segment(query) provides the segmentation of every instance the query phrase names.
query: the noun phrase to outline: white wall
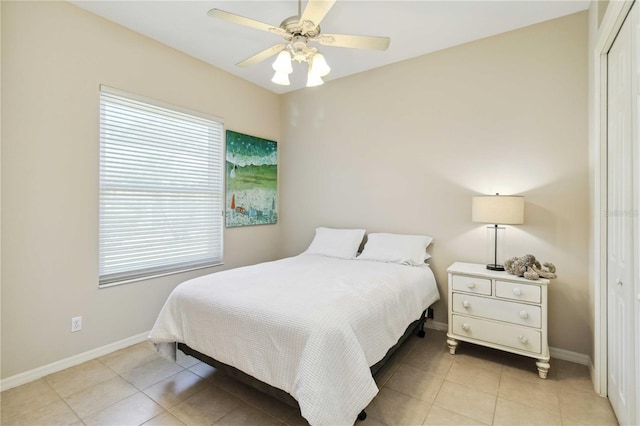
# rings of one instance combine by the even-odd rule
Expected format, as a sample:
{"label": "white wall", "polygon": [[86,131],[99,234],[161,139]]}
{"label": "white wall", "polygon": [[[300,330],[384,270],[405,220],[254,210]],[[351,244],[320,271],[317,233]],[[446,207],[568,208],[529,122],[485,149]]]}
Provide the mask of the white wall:
{"label": "white wall", "polygon": [[[171,104],[224,118],[226,128],[279,141],[279,101],[276,95],[65,2],[12,2],[2,1],[2,207],[2,373],[4,378],[150,330],[160,308],[176,284],[195,275],[276,258],[280,225],[225,230],[225,266],[105,289],[97,289],[98,205],[98,86],[103,84]],[[83,316],[83,331],[70,334],[70,318]]]}
{"label": "white wall", "polygon": [[285,146],[281,156],[281,207],[283,255],[295,254],[307,248],[316,226],[364,227],[370,232],[423,233],[434,237],[431,261],[443,298],[435,307],[435,321],[446,322],[446,268],[455,261],[486,263],[486,227],[471,221],[471,196],[478,194],[520,194],[525,196],[525,225],[508,228],[508,257],[530,253],[557,266],[559,276],[550,286],[550,346],[586,354],[590,354],[588,243],[589,238],[587,103],[587,15],[586,11],[331,82],[316,88],[283,95],[281,136]]}

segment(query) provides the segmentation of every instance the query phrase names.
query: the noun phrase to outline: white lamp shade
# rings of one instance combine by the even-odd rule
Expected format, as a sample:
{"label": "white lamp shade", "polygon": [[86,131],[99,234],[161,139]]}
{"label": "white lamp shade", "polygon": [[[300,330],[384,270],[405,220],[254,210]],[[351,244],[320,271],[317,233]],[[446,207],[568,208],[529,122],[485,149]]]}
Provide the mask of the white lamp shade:
{"label": "white lamp shade", "polygon": [[275,61],[273,62],[272,67],[277,73],[291,74],[293,71],[291,61],[291,56],[288,50],[282,50],[278,55]]}
{"label": "white lamp shade", "polygon": [[474,196],[472,200],[472,221],[475,222],[495,224],[524,224],[524,197],[520,196],[513,196],[493,195],[491,196]]}
{"label": "white lamp shade", "polygon": [[321,53],[316,53],[313,57],[309,72],[317,75],[321,77],[328,75],[331,70],[326,61],[324,57]]}
{"label": "white lamp shade", "polygon": [[324,82],[320,76],[309,71],[307,81],[307,87],[311,87],[318,86],[324,84]]}
{"label": "white lamp shade", "polygon": [[290,85],[289,75],[287,73],[276,71],[271,81],[276,84],[286,86]]}

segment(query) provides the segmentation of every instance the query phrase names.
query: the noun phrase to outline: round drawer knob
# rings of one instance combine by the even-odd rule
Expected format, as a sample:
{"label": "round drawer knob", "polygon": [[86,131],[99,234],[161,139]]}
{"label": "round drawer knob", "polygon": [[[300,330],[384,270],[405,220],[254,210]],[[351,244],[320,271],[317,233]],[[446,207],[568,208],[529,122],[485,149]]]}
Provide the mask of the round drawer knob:
{"label": "round drawer knob", "polygon": [[475,288],[476,287],[475,283],[471,282],[470,281],[467,285],[468,288],[471,289]]}
{"label": "round drawer knob", "polygon": [[462,329],[466,331],[468,331],[470,329],[470,325],[467,323],[463,323],[462,325]]}
{"label": "round drawer knob", "polygon": [[527,319],[529,318],[529,314],[525,311],[524,310],[519,313],[519,314],[522,319]]}
{"label": "round drawer knob", "polygon": [[516,287],[512,291],[514,295],[518,296],[522,295],[522,291],[521,289]]}
{"label": "round drawer knob", "polygon": [[528,342],[528,338],[525,336],[519,336],[519,341],[523,344],[527,344]]}
{"label": "round drawer knob", "polygon": [[462,302],[463,307],[465,308],[469,308],[470,306],[470,302],[465,300],[465,301]]}

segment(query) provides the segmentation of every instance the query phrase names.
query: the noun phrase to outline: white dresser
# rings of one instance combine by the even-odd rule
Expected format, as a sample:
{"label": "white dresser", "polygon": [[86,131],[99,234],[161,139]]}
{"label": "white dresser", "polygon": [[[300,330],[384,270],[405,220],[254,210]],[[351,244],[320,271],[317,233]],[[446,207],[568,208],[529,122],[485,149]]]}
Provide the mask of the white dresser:
{"label": "white dresser", "polygon": [[547,326],[547,292],[549,279],[529,280],[501,271],[493,271],[486,269],[486,265],[456,262],[448,268],[448,326],[447,341],[451,355],[455,353],[460,340],[535,358],[540,378],[546,378],[550,367]]}

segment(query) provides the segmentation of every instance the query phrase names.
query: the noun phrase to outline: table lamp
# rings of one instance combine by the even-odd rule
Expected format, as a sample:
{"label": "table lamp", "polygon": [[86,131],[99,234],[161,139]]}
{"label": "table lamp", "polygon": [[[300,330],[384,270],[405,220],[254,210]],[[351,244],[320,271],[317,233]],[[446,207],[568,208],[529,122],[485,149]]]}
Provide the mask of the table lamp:
{"label": "table lamp", "polygon": [[498,231],[499,225],[512,225],[524,223],[524,197],[520,196],[507,196],[496,194],[497,195],[483,196],[474,196],[472,200],[472,221],[475,222],[493,224],[494,234],[494,254],[493,263],[487,264],[487,269],[499,271],[504,271],[504,266],[497,263],[498,241]]}

